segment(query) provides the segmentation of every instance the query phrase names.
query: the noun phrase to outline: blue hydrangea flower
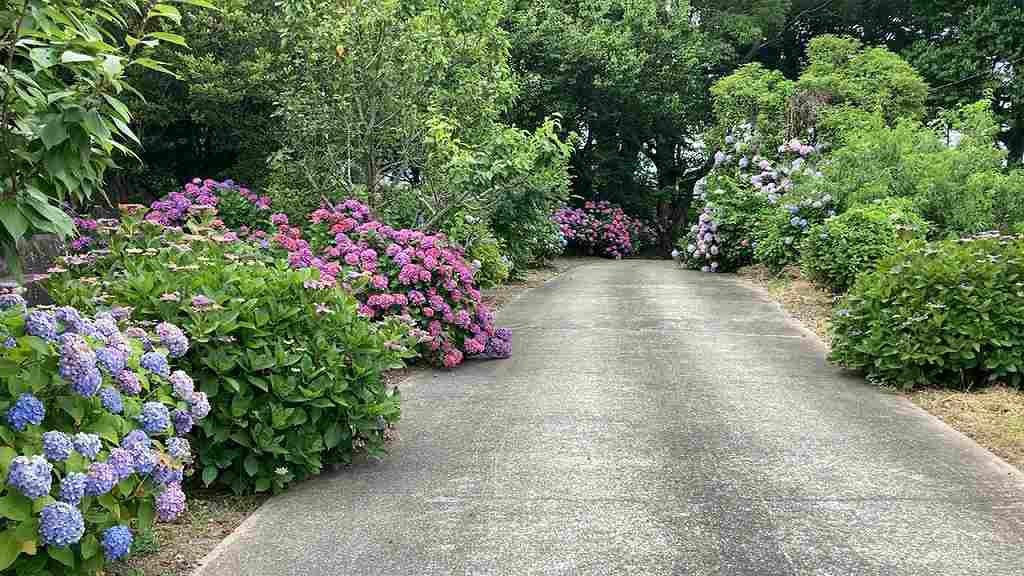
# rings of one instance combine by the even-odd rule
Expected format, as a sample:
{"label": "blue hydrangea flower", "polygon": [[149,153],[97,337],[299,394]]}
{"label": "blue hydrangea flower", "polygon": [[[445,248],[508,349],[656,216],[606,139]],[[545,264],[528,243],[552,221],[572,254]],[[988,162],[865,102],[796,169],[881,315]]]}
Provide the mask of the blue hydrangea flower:
{"label": "blue hydrangea flower", "polygon": [[113,315],[108,312],[101,312],[95,316],[94,323],[98,331],[107,337],[120,332]]}
{"label": "blue hydrangea flower", "polygon": [[105,558],[109,561],[117,560],[124,557],[130,552],[130,548],[133,541],[133,537],[130,529],[124,525],[118,525],[107,529],[102,532],[101,541],[101,545],[103,549]]}
{"label": "blue hydrangea flower", "polygon": [[91,460],[95,459],[102,447],[99,435],[88,433],[78,433],[73,438],[73,444],[76,451],[86,458]]}
{"label": "blue hydrangea flower", "polygon": [[45,410],[42,402],[30,393],[22,393],[15,402],[8,410],[6,414],[6,420],[12,428],[18,431],[22,431],[30,424],[37,425],[41,424],[45,415]]}
{"label": "blue hydrangea flower", "polygon": [[135,472],[141,476],[149,475],[154,470],[158,463],[159,459],[156,453],[140,444],[131,448],[130,451],[133,459]]}
{"label": "blue hydrangea flower", "polygon": [[72,380],[71,387],[74,392],[82,396],[87,397],[94,396],[102,384],[102,378],[101,374],[97,368],[92,367],[77,375]]}
{"label": "blue hydrangea flower", "polygon": [[106,463],[100,462],[94,462],[89,466],[85,484],[85,495],[90,496],[99,496],[108,493],[118,481],[113,467]]}
{"label": "blue hydrangea flower", "polygon": [[146,449],[151,448],[151,440],[145,432],[141,430],[132,430],[120,442],[121,447],[127,449],[131,449],[137,446],[141,446]]}
{"label": "blue hydrangea flower", "polygon": [[185,509],[185,496],[178,483],[172,483],[165,486],[164,490],[156,497],[155,507],[157,516],[161,521],[168,522],[175,520]]}
{"label": "blue hydrangea flower", "polygon": [[13,338],[14,337],[9,335],[4,337],[1,344],[5,348],[15,348],[17,345],[17,340]]}
{"label": "blue hydrangea flower", "polygon": [[41,454],[30,457],[24,456],[17,456],[12,460],[8,470],[7,484],[13,487],[26,497],[33,499],[49,494],[52,486],[52,466]]}
{"label": "blue hydrangea flower", "polygon": [[194,382],[185,372],[178,370],[172,373],[169,378],[172,384],[173,392],[176,397],[187,402],[191,399],[194,392]]}
{"label": "blue hydrangea flower", "polygon": [[86,336],[99,339],[103,339],[104,335],[91,320],[85,319],[83,318],[71,327],[71,331]]}
{"label": "blue hydrangea flower", "polygon": [[187,434],[192,430],[194,423],[192,416],[188,411],[180,409],[176,409],[171,413],[171,417],[176,434],[181,435]]}
{"label": "blue hydrangea flower", "polygon": [[121,333],[116,333],[108,336],[105,340],[106,347],[118,351],[126,358],[130,355],[130,346],[128,342]]}
{"label": "blue hydrangea flower", "polygon": [[211,407],[208,400],[207,394],[204,392],[195,392],[192,397],[190,405],[191,414],[194,420],[201,420],[209,414]]}
{"label": "blue hydrangea flower", "polygon": [[104,347],[96,350],[97,365],[105,372],[113,376],[117,376],[120,372],[124,370],[126,366],[126,356],[120,351],[116,349],[108,347]]}
{"label": "blue hydrangea flower", "polygon": [[59,491],[58,500],[70,504],[77,506],[80,502],[84,494],[87,476],[83,473],[77,472],[71,472],[62,479]]}
{"label": "blue hydrangea flower", "polygon": [[166,485],[174,483],[180,483],[183,479],[183,468],[171,466],[160,462],[152,472],[153,481],[158,485]]}
{"label": "blue hydrangea flower", "polygon": [[102,406],[112,413],[118,414],[122,412],[123,408],[123,403],[120,393],[114,388],[110,386],[106,386],[101,389],[99,394]]}
{"label": "blue hydrangea flower", "polygon": [[138,395],[141,391],[141,383],[137,375],[130,370],[124,370],[119,373],[115,380],[120,390],[129,395]]}
{"label": "blue hydrangea flower", "polygon": [[169,377],[170,373],[170,368],[166,357],[162,354],[155,351],[144,353],[140,360],[140,366],[145,369],[155,374],[165,377]]}
{"label": "blue hydrangea flower", "polygon": [[0,310],[7,310],[13,308],[17,308],[23,311],[27,308],[27,302],[23,297],[17,294],[8,293],[6,294],[0,294]]}
{"label": "blue hydrangea flower", "polygon": [[54,502],[44,507],[40,514],[39,536],[44,544],[59,547],[68,546],[78,542],[84,534],[85,529],[83,517],[77,507],[64,502]]}
{"label": "blue hydrangea flower", "polygon": [[65,306],[57,309],[55,313],[56,320],[64,324],[65,328],[73,326],[81,322],[82,318],[78,310],[69,306]]}
{"label": "blue hydrangea flower", "polygon": [[29,312],[25,319],[25,329],[28,334],[49,341],[57,339],[57,327],[55,319],[49,314],[42,311],[34,310]]}
{"label": "blue hydrangea flower", "polygon": [[42,441],[43,451],[46,458],[51,461],[64,461],[69,457],[74,448],[71,439],[65,433],[58,431],[49,431],[42,434]]}
{"label": "blue hydrangea flower", "polygon": [[149,434],[156,434],[165,431],[170,424],[170,417],[168,407],[159,402],[146,402],[143,406],[141,412],[137,418],[142,429]]}
{"label": "blue hydrangea flower", "polygon": [[122,448],[112,448],[108,457],[107,462],[113,469],[118,481],[122,480],[132,475],[135,471],[135,460],[132,454],[129,450]]}
{"label": "blue hydrangea flower", "polygon": [[177,460],[181,462],[188,462],[192,460],[191,448],[187,439],[178,437],[173,437],[168,439],[166,445],[168,453]]}

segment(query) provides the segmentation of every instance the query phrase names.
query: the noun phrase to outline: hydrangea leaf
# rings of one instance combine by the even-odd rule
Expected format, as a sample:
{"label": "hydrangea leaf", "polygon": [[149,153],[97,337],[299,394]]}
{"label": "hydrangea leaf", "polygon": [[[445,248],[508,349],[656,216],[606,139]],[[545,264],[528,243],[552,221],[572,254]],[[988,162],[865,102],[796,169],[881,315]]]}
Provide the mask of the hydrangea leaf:
{"label": "hydrangea leaf", "polygon": [[21,552],[20,545],[14,537],[14,529],[10,528],[0,533],[0,570],[6,570],[17,558]]}
{"label": "hydrangea leaf", "polygon": [[32,514],[32,501],[26,497],[12,491],[0,499],[0,516],[19,522],[28,520]]}
{"label": "hydrangea leaf", "polygon": [[55,560],[68,567],[74,569],[74,552],[68,547],[47,546],[47,551],[48,555]]}
{"label": "hydrangea leaf", "polygon": [[81,541],[81,552],[83,559],[88,560],[96,555],[99,550],[99,544],[97,538],[92,534],[87,534]]}

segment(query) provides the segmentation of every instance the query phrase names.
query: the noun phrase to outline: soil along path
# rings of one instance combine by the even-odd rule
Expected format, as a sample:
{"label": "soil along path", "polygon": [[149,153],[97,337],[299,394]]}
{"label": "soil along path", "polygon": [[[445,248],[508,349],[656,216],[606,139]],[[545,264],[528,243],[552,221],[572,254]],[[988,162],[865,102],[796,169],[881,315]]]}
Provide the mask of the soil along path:
{"label": "soil along path", "polygon": [[252,575],[633,574],[752,575],[1019,575],[1024,565],[1024,475],[901,398],[881,392],[827,365],[820,344],[764,296],[729,277],[678,271],[665,261],[598,262],[579,267],[509,304],[499,318],[514,329],[515,355],[510,360],[472,363],[451,372],[425,372],[404,383],[402,437],[387,460],[326,475],[269,501],[206,560],[202,576]]}

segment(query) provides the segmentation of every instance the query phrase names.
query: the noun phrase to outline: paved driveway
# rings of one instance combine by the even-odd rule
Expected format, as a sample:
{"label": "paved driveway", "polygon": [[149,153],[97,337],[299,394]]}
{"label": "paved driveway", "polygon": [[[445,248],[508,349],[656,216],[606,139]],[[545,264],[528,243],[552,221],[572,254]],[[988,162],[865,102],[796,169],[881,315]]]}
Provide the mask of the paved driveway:
{"label": "paved driveway", "polygon": [[515,332],[515,356],[509,360],[470,363],[452,372],[425,372],[403,385],[401,440],[386,460],[325,475],[268,502],[207,560],[202,576],[525,574],[933,576],[1019,576],[1024,574],[1024,476],[902,399],[870,387],[826,364],[821,346],[761,294],[726,276],[684,272],[665,261],[610,261],[584,265],[511,303],[499,318]]}

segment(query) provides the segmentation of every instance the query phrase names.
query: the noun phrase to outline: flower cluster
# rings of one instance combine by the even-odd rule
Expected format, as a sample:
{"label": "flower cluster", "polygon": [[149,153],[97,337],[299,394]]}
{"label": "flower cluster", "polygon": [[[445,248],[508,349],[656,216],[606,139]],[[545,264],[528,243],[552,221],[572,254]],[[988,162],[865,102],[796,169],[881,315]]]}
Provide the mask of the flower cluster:
{"label": "flower cluster", "polygon": [[473,267],[465,261],[463,253],[443,235],[389,227],[373,219],[368,208],[355,200],[348,200],[336,206],[320,208],[309,215],[311,235],[307,240],[299,227],[291,225],[284,214],[274,214],[270,219],[276,227],[273,242],[287,251],[288,262],[295,268],[313,267],[320,271],[319,280],[310,284],[310,288],[330,287],[339,284],[354,292],[360,302],[359,313],[372,318],[400,317],[414,325],[425,357],[448,368],[458,365],[468,356],[489,354],[494,357],[506,357],[510,352],[510,346],[492,342],[496,334],[491,313],[481,301],[481,295],[475,284]]}
{"label": "flower cluster", "polygon": [[719,272],[720,264],[717,258],[720,254],[719,237],[717,236],[718,224],[713,220],[711,207],[705,207],[699,218],[698,224],[692,226],[693,242],[686,246],[687,258],[698,262],[701,272]]}
{"label": "flower cluster", "polygon": [[569,244],[589,253],[596,253],[613,258],[620,258],[637,252],[644,239],[651,236],[650,230],[639,220],[629,217],[621,208],[606,201],[595,202],[587,201],[582,208],[561,208],[554,213],[553,219]]}
{"label": "flower cluster", "polygon": [[776,156],[770,157],[759,153],[753,143],[757,140],[749,126],[741,126],[732,134],[726,137],[726,148],[714,153],[715,171],[732,171],[742,180],[748,181],[754,189],[764,194],[770,203],[775,204],[803,178],[821,178],[822,174],[816,167],[825,146],[821,144],[812,145],[795,138],[778,147]]}
{"label": "flower cluster", "polygon": [[[138,510],[137,506],[122,507],[118,525],[105,513],[98,501],[110,493],[122,503],[154,498],[157,518],[171,521],[184,509],[185,501],[180,485],[186,468],[193,461],[189,441],[181,436],[210,411],[205,394],[194,391],[191,379],[184,372],[176,371],[170,377],[137,371],[144,348],[143,338],[159,345],[188,347],[188,341],[177,327],[162,324],[153,338],[138,328],[122,330],[113,315],[101,313],[90,319],[74,308],[30,309],[12,304],[0,313],[0,318],[16,337],[14,347],[0,349],[0,359],[21,370],[0,375],[0,401],[7,407],[0,415],[0,427],[19,455],[10,460],[4,480],[9,494],[37,501],[35,519],[40,544],[64,548],[79,543],[88,534],[95,534],[108,561],[127,556],[133,540],[129,510]],[[40,379],[37,372],[44,366],[54,366],[70,393],[54,387],[49,377]],[[8,519],[9,529],[16,530],[20,521]],[[186,414],[188,427],[178,426],[184,419],[175,415]],[[163,354],[159,348],[146,354]]]}
{"label": "flower cluster", "polygon": [[145,216],[146,220],[168,226],[180,226],[192,215],[207,211],[214,213],[224,209],[224,204],[228,204],[249,207],[255,211],[270,212],[270,198],[256,193],[229,180],[218,182],[211,179],[202,179],[196,178],[185,184],[182,190],[173,192],[151,204],[149,212]]}

